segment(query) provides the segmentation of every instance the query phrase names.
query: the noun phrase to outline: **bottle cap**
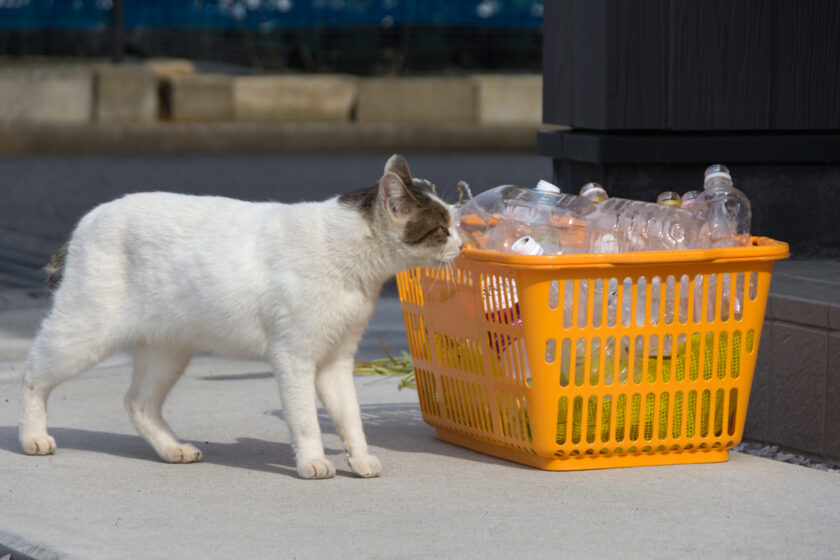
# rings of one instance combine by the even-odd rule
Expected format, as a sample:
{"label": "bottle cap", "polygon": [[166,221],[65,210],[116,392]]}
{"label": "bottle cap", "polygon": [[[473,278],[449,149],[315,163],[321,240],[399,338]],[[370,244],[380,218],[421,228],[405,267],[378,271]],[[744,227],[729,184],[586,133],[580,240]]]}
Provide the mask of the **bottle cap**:
{"label": "bottle cap", "polygon": [[724,173],[729,176],[730,174],[728,167],[722,164],[713,164],[706,168],[704,175],[707,177],[711,174],[716,173]]}
{"label": "bottle cap", "polygon": [[548,192],[558,194],[556,193],[561,193],[561,189],[555,185],[545,180],[541,180],[536,184],[535,190],[543,192]]}
{"label": "bottle cap", "polygon": [[604,188],[599,183],[591,182],[586,184],[581,188],[580,193],[581,196],[589,199],[594,202],[598,203],[606,200],[608,196]]}
{"label": "bottle cap", "polygon": [[542,255],[544,252],[543,248],[532,236],[524,236],[515,241],[511,247],[511,252],[523,255]]}
{"label": "bottle cap", "polygon": [[660,193],[656,200],[657,204],[667,206],[680,206],[681,202],[681,198],[679,194],[673,191],[667,191]]}
{"label": "bottle cap", "polygon": [[699,196],[700,192],[695,190],[694,190],[683,193],[681,207],[684,208],[694,203],[695,199]]}
{"label": "bottle cap", "polygon": [[704,186],[709,184],[712,179],[721,178],[728,180],[731,184],[732,178],[727,166],[720,164],[714,164],[705,169]]}

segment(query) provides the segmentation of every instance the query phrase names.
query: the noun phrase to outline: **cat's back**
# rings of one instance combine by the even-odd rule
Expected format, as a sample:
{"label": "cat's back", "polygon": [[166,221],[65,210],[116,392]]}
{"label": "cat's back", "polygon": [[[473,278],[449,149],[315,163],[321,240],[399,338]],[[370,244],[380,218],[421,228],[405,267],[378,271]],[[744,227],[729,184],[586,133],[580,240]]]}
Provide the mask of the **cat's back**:
{"label": "cat's back", "polygon": [[155,221],[159,222],[164,219],[193,220],[203,220],[223,213],[231,217],[242,214],[255,213],[266,203],[257,203],[219,196],[193,195],[158,191],[129,194],[97,207],[92,214],[98,210],[116,217],[122,216],[127,219]]}
{"label": "cat's back", "polygon": [[164,236],[169,239],[188,237],[200,232],[205,236],[224,229],[237,227],[238,223],[254,224],[266,211],[270,203],[257,203],[217,196],[202,196],[156,191],[129,194],[98,206],[82,218],[75,233],[75,237],[96,235],[121,236],[127,238],[157,238]]}

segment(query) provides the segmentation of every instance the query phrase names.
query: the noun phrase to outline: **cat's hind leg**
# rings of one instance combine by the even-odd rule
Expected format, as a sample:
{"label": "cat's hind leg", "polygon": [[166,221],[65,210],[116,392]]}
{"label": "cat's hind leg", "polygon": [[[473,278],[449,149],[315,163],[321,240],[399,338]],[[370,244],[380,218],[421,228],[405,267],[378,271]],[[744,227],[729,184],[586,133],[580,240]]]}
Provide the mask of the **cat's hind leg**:
{"label": "cat's hind leg", "polygon": [[19,438],[25,454],[44,455],[53,453],[56,448],[55,440],[47,432],[47,400],[52,390],[60,383],[94,366],[116,350],[118,343],[102,334],[108,329],[101,329],[99,325],[94,329],[87,323],[74,322],[66,319],[67,315],[53,312],[45,321],[35,339],[24,367],[24,373],[19,430]]}
{"label": "cat's hind leg", "polygon": [[171,463],[191,463],[201,461],[202,452],[193,445],[179,441],[162,416],[162,406],[170,390],[184,371],[193,355],[193,350],[144,344],[139,344],[134,347],[134,368],[131,386],[125,397],[125,405],[130,418],[138,433],[152,446],[163,461]]}

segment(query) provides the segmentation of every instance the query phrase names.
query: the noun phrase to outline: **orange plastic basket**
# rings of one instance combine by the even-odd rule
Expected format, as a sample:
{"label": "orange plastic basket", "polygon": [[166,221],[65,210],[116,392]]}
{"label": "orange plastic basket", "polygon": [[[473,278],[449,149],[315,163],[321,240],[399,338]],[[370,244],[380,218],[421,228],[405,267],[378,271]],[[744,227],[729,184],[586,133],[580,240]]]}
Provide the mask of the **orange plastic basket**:
{"label": "orange plastic basket", "polygon": [[466,249],[448,270],[421,268],[400,272],[397,279],[405,326],[415,371],[420,405],[425,422],[436,428],[436,437],[474,450],[548,470],[563,470],[726,461],[729,450],[741,440],[774,260],[789,256],[787,244],[766,238],[753,238],[753,246],[723,249],[593,255],[522,256]]}

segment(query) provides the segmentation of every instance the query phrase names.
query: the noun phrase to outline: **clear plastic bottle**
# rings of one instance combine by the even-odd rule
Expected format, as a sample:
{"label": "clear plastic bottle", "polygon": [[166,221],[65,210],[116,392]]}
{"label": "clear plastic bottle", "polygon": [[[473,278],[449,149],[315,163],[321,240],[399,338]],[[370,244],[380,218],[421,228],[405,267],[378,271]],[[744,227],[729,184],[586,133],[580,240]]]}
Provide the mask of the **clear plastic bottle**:
{"label": "clear plastic bottle", "polygon": [[727,167],[720,164],[714,164],[706,169],[704,183],[704,189],[697,197],[691,205],[691,211],[700,216],[706,224],[711,247],[723,247],[746,246],[750,244],[751,209],[749,200],[746,195],[735,187]]}
{"label": "clear plastic bottle", "polygon": [[554,186],[542,181],[537,189],[528,189],[511,185],[507,185],[488,190],[476,196],[458,209],[459,223],[459,232],[467,245],[484,249],[511,253],[518,252],[523,246],[523,238],[527,237],[540,246],[543,255],[580,252],[588,217],[596,208],[595,204],[581,197],[562,193]]}
{"label": "clear plastic bottle", "polygon": [[666,191],[659,194],[657,198],[657,204],[665,206],[670,206],[681,207],[681,198],[679,194],[673,191]]}
{"label": "clear plastic bottle", "polygon": [[608,195],[605,189],[598,183],[594,182],[590,182],[582,186],[579,192],[581,196],[590,200],[593,202],[598,203],[602,202],[608,198]]}
{"label": "clear plastic bottle", "polygon": [[682,208],[687,208],[691,206],[696,199],[700,195],[700,191],[694,190],[686,192],[682,196],[682,200],[680,206]]}
{"label": "clear plastic bottle", "polygon": [[604,253],[619,253],[635,251],[649,251],[703,248],[708,244],[701,232],[703,224],[700,218],[687,210],[640,201],[617,198],[609,198],[597,205],[597,210],[590,217],[586,229],[586,234],[579,252]]}

